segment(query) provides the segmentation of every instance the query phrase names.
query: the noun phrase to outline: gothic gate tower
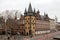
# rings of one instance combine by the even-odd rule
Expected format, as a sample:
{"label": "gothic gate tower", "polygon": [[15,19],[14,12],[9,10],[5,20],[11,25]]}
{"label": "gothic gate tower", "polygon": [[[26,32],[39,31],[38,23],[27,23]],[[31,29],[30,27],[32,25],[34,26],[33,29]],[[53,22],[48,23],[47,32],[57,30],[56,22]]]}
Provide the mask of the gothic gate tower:
{"label": "gothic gate tower", "polygon": [[25,35],[29,36],[30,35],[34,35],[35,33],[35,16],[36,12],[35,14],[35,8],[33,12],[31,4],[30,2],[28,9],[28,11],[26,11],[26,8],[24,13],[25,21]]}

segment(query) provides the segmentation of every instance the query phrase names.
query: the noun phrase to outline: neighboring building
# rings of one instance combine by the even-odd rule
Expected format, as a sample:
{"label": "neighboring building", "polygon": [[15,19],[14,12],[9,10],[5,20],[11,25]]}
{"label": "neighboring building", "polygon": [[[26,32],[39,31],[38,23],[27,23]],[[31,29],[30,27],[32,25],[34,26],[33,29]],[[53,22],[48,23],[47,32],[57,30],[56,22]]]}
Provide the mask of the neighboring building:
{"label": "neighboring building", "polygon": [[25,14],[24,12],[25,21],[24,19],[25,23],[24,26],[25,24],[25,35],[34,35],[35,33],[35,11],[32,10],[32,7],[30,3],[29,6],[28,10],[27,12],[25,8]]}
{"label": "neighboring building", "polygon": [[56,31],[56,21],[53,19],[48,20],[50,21],[50,30],[52,31]]}
{"label": "neighboring building", "polygon": [[[17,20],[17,19],[16,15],[14,19],[9,16],[11,15],[8,15],[8,18],[6,22],[6,31],[12,33],[13,34],[17,34],[15,33],[20,32],[20,25]],[[17,13],[17,12],[16,11],[16,13]],[[19,22],[20,22],[20,21],[19,20]]]}
{"label": "neighboring building", "polygon": [[56,27],[57,31],[60,31],[60,22],[56,22]]}
{"label": "neighboring building", "polygon": [[6,22],[6,29],[7,33],[9,30],[12,34],[13,31],[13,35],[17,30],[15,30],[19,27],[16,26],[16,23],[14,19],[8,18]]}
{"label": "neighboring building", "polygon": [[19,26],[20,24],[20,34],[24,35],[24,17],[25,16],[21,15],[20,19],[19,23],[20,21]]}

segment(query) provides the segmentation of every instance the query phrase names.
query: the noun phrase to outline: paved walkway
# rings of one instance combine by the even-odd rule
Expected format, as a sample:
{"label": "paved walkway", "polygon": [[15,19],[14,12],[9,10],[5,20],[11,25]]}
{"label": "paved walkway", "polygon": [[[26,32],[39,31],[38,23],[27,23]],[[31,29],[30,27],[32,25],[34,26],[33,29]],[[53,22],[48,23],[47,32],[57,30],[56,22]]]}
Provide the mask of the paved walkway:
{"label": "paved walkway", "polygon": [[[16,35],[12,36],[11,36],[9,40],[23,40],[23,37],[19,37]],[[8,36],[4,35],[0,35],[0,40],[8,40]]]}
{"label": "paved walkway", "polygon": [[[27,38],[22,36],[20,37],[16,35],[12,36],[11,36],[9,40],[50,40],[54,40],[52,38],[56,35],[60,34],[60,31],[52,33],[50,33],[45,35],[41,35],[30,38],[29,37]],[[0,40],[8,40],[7,38],[9,38],[5,35],[0,35]]]}
{"label": "paved walkway", "polygon": [[60,31],[52,33],[50,33],[45,35],[41,35],[33,38],[30,38],[30,40],[53,40],[53,37],[56,35],[60,34]]}

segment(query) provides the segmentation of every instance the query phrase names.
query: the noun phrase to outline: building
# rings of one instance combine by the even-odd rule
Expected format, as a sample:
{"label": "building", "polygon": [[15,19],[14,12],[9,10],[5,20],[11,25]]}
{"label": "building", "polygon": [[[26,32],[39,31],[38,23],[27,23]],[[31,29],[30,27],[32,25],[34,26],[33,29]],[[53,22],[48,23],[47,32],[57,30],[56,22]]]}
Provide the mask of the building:
{"label": "building", "polygon": [[6,29],[7,33],[10,32],[13,34],[17,34],[15,33],[19,30],[17,30],[18,28],[15,20],[10,18],[8,18],[6,22]]}
{"label": "building", "polygon": [[50,30],[52,31],[56,31],[56,23],[55,19],[51,19],[49,20],[50,22]]}
{"label": "building", "polygon": [[30,3],[29,6],[28,10],[27,12],[25,8],[24,17],[25,17],[24,19],[25,25],[24,23],[25,27],[25,35],[34,35],[35,31],[35,11],[32,10],[32,7]]}
{"label": "building", "polygon": [[[17,34],[18,31],[21,35],[27,35],[27,36],[30,36],[31,35],[34,36],[35,34],[44,34],[45,33],[46,34],[46,33],[49,33],[51,30],[54,30],[57,29],[60,30],[59,26],[60,27],[60,23],[58,23],[56,24],[55,20],[54,19],[51,19],[49,18],[48,14],[44,13],[44,15],[41,15],[39,10],[38,11],[35,11],[35,9],[34,10],[32,10],[32,6],[31,6],[31,3],[29,4],[28,11],[25,9],[24,15],[21,15],[21,17],[17,20],[17,14],[16,13],[19,13],[16,11],[16,13],[14,12],[13,13],[15,13],[15,18],[13,20],[11,17],[8,13],[10,12],[7,11],[6,13],[8,14],[8,18],[6,22],[4,22],[3,18],[0,18],[0,32],[2,33],[3,32],[5,31],[5,32],[9,32],[13,34]],[[11,13],[12,13],[12,12]],[[57,27],[56,27],[57,26]]]}
{"label": "building", "polygon": [[50,32],[50,23],[49,18],[47,14],[44,14],[44,16],[42,15],[40,15],[39,9],[36,14],[36,32],[34,33],[39,34],[41,34]]}
{"label": "building", "polygon": [[17,32],[20,32],[20,20],[17,20],[16,12],[17,13],[16,11],[15,16],[15,18],[14,19],[9,16],[11,15],[8,15],[8,18],[6,22],[6,28],[5,28],[8,34],[9,31],[11,34],[17,34]]}
{"label": "building", "polygon": [[[39,9],[36,13],[35,8],[34,11],[32,10],[31,4],[29,5],[28,11],[26,11],[26,9],[25,9],[24,17],[25,17],[25,32],[26,32],[26,35],[29,35],[29,34],[42,34],[42,33],[49,33],[50,32],[50,21],[49,20],[48,14],[44,13],[44,16],[43,15],[40,15]],[[32,32],[31,31],[32,31]],[[30,33],[31,32],[31,33]]]}
{"label": "building", "polygon": [[60,31],[60,22],[56,22],[56,27],[57,31]]}

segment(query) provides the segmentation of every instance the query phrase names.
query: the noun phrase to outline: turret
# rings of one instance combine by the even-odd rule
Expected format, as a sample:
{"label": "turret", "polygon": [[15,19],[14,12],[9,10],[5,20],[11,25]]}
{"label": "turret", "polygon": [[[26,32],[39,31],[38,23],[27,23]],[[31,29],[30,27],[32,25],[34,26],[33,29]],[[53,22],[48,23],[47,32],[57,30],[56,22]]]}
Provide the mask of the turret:
{"label": "turret", "polygon": [[15,21],[17,18],[17,12],[19,11],[16,11],[15,14]]}
{"label": "turret", "polygon": [[28,9],[28,12],[31,13],[32,11],[32,7],[30,2]]}
{"label": "turret", "polygon": [[24,17],[25,16],[27,15],[27,11],[25,7]]}
{"label": "turret", "polygon": [[45,21],[49,21],[49,19],[48,14],[44,13],[44,19]]}

